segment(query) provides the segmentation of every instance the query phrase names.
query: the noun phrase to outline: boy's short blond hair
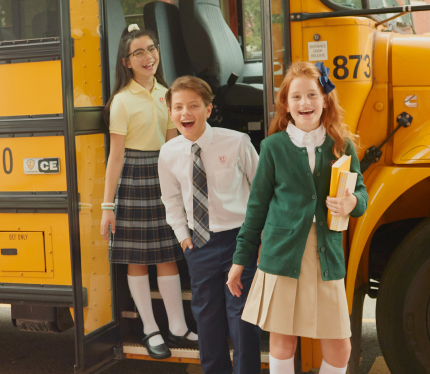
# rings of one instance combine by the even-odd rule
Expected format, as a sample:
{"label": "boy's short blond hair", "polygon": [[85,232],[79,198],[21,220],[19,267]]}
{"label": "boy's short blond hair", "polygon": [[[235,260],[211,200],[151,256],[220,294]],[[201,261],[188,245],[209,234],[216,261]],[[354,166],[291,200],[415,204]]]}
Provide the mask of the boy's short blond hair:
{"label": "boy's short blond hair", "polygon": [[172,99],[173,93],[185,90],[191,90],[197,93],[202,99],[206,107],[212,103],[214,96],[210,87],[206,82],[199,78],[191,76],[184,76],[179,78],[178,78],[173,82],[171,86],[166,93],[165,97],[168,108],[171,109]]}

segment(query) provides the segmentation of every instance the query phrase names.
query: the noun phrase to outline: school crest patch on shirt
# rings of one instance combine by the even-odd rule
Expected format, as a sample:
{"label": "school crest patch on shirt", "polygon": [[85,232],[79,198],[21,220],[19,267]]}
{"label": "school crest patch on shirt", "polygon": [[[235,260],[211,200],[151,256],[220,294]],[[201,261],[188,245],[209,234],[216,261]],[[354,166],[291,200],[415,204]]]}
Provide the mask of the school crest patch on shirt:
{"label": "school crest patch on shirt", "polygon": [[165,102],[165,98],[164,97],[160,97],[160,99],[159,99],[161,103],[164,103]]}
{"label": "school crest patch on shirt", "polygon": [[226,160],[226,156],[221,156],[220,155],[219,160],[222,164],[225,164]]}

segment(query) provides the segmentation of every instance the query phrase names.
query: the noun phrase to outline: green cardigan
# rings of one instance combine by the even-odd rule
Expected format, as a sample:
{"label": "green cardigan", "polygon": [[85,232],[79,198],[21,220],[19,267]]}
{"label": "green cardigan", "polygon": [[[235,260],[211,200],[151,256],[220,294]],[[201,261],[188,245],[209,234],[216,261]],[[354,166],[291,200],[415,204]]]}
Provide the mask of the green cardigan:
{"label": "green cardigan", "polygon": [[[313,217],[316,216],[317,240],[323,281],[343,279],[345,275],[345,262],[342,244],[343,234],[328,229],[326,199],[329,193],[332,161],[338,160],[332,152],[334,140],[327,135],[323,144],[315,149],[316,154],[315,169],[311,172],[306,147],[296,147],[285,130],[267,137],[261,144],[261,152],[258,166],[247,207],[246,218],[237,238],[237,247],[233,259],[233,263],[246,266],[256,254],[260,244],[261,234],[264,228],[259,266],[263,272],[299,279],[301,263],[308,236],[313,223]],[[349,143],[345,153],[351,156],[351,172],[359,173],[354,194],[357,198],[357,205],[350,214],[353,218],[361,216],[366,211],[368,197],[361,172],[358,158],[354,147]]]}

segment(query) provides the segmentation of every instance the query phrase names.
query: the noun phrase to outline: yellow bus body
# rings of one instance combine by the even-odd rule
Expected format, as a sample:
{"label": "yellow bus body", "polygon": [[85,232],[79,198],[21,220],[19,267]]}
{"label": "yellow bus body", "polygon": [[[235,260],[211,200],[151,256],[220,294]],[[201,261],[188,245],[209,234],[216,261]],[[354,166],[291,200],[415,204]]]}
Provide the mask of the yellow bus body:
{"label": "yellow bus body", "polygon": [[[309,20],[290,23],[291,60],[296,61],[309,60],[308,43],[313,42],[317,35],[328,44],[329,57],[325,64],[341,78],[348,73],[346,78],[334,79],[345,114],[345,120],[352,132],[360,134],[361,147],[358,153],[361,160],[369,146],[381,144],[397,125],[396,116],[406,110],[414,119],[410,127],[401,129],[382,147],[383,155],[379,161],[371,165],[364,174],[369,196],[368,209],[363,216],[350,222],[347,259],[346,291],[350,313],[352,313],[355,291],[368,283],[369,249],[373,234],[383,224],[404,219],[429,216],[430,210],[427,194],[430,189],[430,136],[428,132],[430,107],[430,76],[426,62],[430,60],[430,36],[404,35],[384,32],[384,26],[376,26],[376,22],[367,17],[344,17]],[[76,149],[78,184],[80,199],[80,226],[83,287],[87,289],[88,303],[84,309],[85,335],[112,321],[112,296],[108,246],[100,235],[101,203],[103,199],[105,168],[105,134],[83,134],[76,136]],[[68,217],[67,213],[0,213],[0,244],[8,246],[26,235],[29,241],[15,244],[20,247],[25,255],[2,263],[0,270],[0,283],[63,285],[72,285]],[[13,156],[14,170],[7,175],[0,166],[0,192],[67,191],[64,136],[47,136],[43,137],[0,138],[0,154],[7,147]],[[0,80],[6,89],[0,90],[0,117],[51,114],[62,114],[61,61],[45,61],[0,65]],[[103,105],[99,17],[99,1],[70,0],[72,35],[74,41],[73,86],[75,107],[98,107]],[[28,175],[21,172],[24,159],[32,157],[60,157],[60,174],[44,175]],[[306,371],[320,366],[322,358],[319,341],[303,338],[301,346],[302,369]],[[280,68],[274,79],[276,88],[282,83],[284,62],[281,51],[284,43],[282,25],[274,23],[273,28],[273,47],[276,63]],[[309,13],[333,11],[318,0],[289,0],[290,8],[285,14],[304,12]],[[405,97],[417,94],[417,107],[405,107]],[[282,15],[282,5],[280,0],[272,2],[272,14]],[[354,69],[356,58],[360,58],[358,69]],[[338,55],[337,66],[332,62]]]}
{"label": "yellow bus body", "polygon": [[[354,293],[363,284],[368,283],[369,248],[374,232],[383,224],[405,219],[429,216],[430,208],[426,196],[430,188],[430,169],[427,164],[430,160],[430,136],[428,130],[430,123],[428,115],[430,108],[430,76],[427,64],[430,58],[430,37],[425,35],[403,35],[383,32],[383,27],[377,27],[372,19],[359,17],[346,17],[309,20],[291,23],[291,51],[292,61],[308,61],[308,42],[314,41],[313,37],[316,33],[328,44],[329,58],[325,63],[333,72],[336,67],[332,62],[335,56],[367,55],[371,58],[370,68],[361,62],[355,80],[351,71],[354,65],[348,63],[349,73],[347,79],[335,80],[341,106],[346,110],[345,121],[351,131],[360,135],[359,159],[363,158],[365,150],[371,146],[381,144],[396,126],[396,116],[406,110],[414,119],[410,128],[400,129],[382,149],[384,155],[364,173],[365,182],[369,195],[368,209],[362,217],[351,220],[349,231],[350,247],[347,265],[346,290],[350,313],[352,313]],[[302,370],[306,371],[320,366],[322,356],[319,342],[302,338]],[[290,1],[290,13],[306,12],[311,13],[329,11],[319,0]],[[418,107],[410,108],[405,106],[405,96],[418,95]],[[369,78],[363,74],[371,71]]]}
{"label": "yellow bus body", "polygon": [[4,89],[0,90],[0,100],[2,104],[0,107],[0,116],[14,116],[62,113],[61,61],[45,61],[43,62],[34,62],[15,64],[5,64],[0,66],[0,80],[2,83],[2,87],[8,87],[7,91]]}
{"label": "yellow bus body", "polygon": [[[108,246],[100,234],[101,211],[99,207],[103,201],[105,162],[104,134],[90,134],[76,136],[76,147],[78,175],[78,191],[80,195],[80,225],[82,268],[82,283],[87,292],[87,305],[84,309],[85,335],[112,321],[112,305]],[[62,285],[72,286],[68,215],[61,213],[0,213],[0,242],[3,247],[12,243],[7,238],[26,232],[43,236],[43,241],[38,243],[37,250],[23,252],[20,246],[20,253],[26,253],[11,263],[5,263],[0,270],[0,283],[12,283]],[[64,139],[63,135],[43,137],[26,137],[0,138],[0,154],[6,147],[11,150],[14,166],[11,174],[7,174],[0,167],[0,192],[67,191]],[[6,89],[0,90],[0,116],[19,116],[57,114],[63,113],[62,96],[61,61],[43,61],[0,65],[0,80]],[[88,1],[70,0],[72,35],[74,42],[73,75],[74,107],[97,107],[102,105],[102,87],[99,6],[98,1]],[[23,174],[24,158],[60,157],[60,173],[32,175]],[[28,262],[38,264],[37,271],[28,268]],[[27,257],[30,253],[33,258]]]}

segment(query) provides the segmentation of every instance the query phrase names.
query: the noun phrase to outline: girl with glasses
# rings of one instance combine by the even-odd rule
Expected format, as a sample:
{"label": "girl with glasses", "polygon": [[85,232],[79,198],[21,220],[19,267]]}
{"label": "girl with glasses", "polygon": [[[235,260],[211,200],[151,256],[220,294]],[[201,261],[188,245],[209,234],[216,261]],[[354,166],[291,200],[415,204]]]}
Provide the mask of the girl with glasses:
{"label": "girl with glasses", "polygon": [[[150,356],[156,359],[163,359],[171,356],[168,346],[198,348],[197,335],[188,330],[184,316],[180,281],[176,261],[182,258],[182,250],[171,228],[166,222],[165,208],[161,200],[158,172],[158,157],[160,148],[164,143],[177,136],[176,127],[170,119],[164,99],[167,89],[159,68],[160,60],[156,38],[147,30],[140,30],[137,25],[131,25],[124,30],[121,38],[117,57],[115,86],[105,109],[105,117],[109,124],[110,138],[110,152],[107,164],[101,233],[107,242],[111,238],[109,259],[113,263],[128,265],[128,283],[130,291],[143,323],[144,331],[143,342]],[[148,265],[156,265],[159,289],[165,305],[169,323],[169,332],[166,344],[161,335],[153,314],[148,275]],[[109,225],[112,235],[109,239]]]}

